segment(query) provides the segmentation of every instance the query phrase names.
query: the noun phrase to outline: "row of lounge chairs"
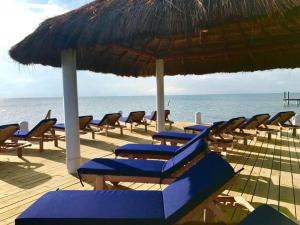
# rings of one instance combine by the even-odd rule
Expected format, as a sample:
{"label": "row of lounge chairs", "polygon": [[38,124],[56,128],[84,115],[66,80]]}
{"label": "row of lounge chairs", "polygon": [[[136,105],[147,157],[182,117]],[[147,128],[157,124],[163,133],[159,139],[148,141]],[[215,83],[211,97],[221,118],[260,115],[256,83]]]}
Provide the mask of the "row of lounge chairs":
{"label": "row of lounge chairs", "polygon": [[[51,110],[47,114],[46,119],[42,120],[34,127],[30,131],[20,130],[19,124],[9,124],[0,126],[0,151],[4,151],[17,150],[18,157],[22,157],[22,150],[26,147],[32,145],[28,142],[35,142],[39,143],[39,147],[40,151],[43,151],[43,146],[44,142],[53,141],[55,146],[58,146],[58,140],[63,140],[65,136],[61,135],[57,135],[56,131],[65,131],[65,125],[61,123],[55,123],[58,121],[54,118],[50,118]],[[145,125],[145,131],[147,131],[148,124],[147,119],[150,123],[156,120],[156,111],[152,112],[151,115],[146,116],[144,111],[137,111],[135,112],[131,112],[128,117],[121,117],[121,113],[115,113],[107,114],[100,120],[94,120],[92,116],[79,116],[79,129],[81,134],[91,133],[94,140],[95,138],[95,133],[98,132],[105,131],[106,135],[108,134],[108,130],[118,128],[120,129],[120,134],[123,135],[123,128],[129,123],[131,127],[130,130],[132,131],[134,125]],[[165,109],[165,114],[166,122],[171,125],[173,122],[169,120],[170,111]],[[120,122],[124,122],[125,126],[121,125]],[[21,141],[27,141],[25,142],[20,142]]]}
{"label": "row of lounge chairs", "polygon": [[[62,224],[68,225],[83,224],[97,225],[102,224],[110,225],[117,224],[186,224],[190,222],[199,222],[199,217],[205,209],[211,212],[217,218],[226,223],[230,223],[230,219],[221,210],[220,205],[236,207],[240,206],[252,211],[240,224],[245,225],[259,225],[268,224],[293,225],[297,224],[265,204],[255,209],[244,200],[240,198],[223,195],[222,192],[232,184],[240,171],[234,171],[233,167],[217,154],[208,151],[206,139],[211,131],[209,127],[192,140],[185,144],[177,154],[166,161],[138,159],[95,159],[87,162],[79,168],[78,173],[81,179],[89,179],[96,183],[94,191],[61,191],[49,192],[39,199],[16,219],[16,225],[39,224],[43,225]],[[126,181],[160,183],[171,184],[162,191],[107,190],[98,190],[105,188],[105,181],[115,182]]]}
{"label": "row of lounge chairs", "polygon": [[295,113],[291,111],[286,112],[280,112],[271,118],[269,114],[259,114],[247,119],[244,117],[239,117],[233,118],[227,121],[220,121],[213,124],[197,125],[188,126],[184,127],[185,132],[193,131],[190,133],[168,132],[161,132],[153,135],[153,139],[159,141],[163,144],[166,144],[168,141],[172,145],[176,145],[179,143],[184,143],[190,140],[195,137],[197,132],[200,132],[208,128],[208,127],[217,126],[213,136],[210,137],[211,142],[217,144],[217,148],[218,146],[222,146],[225,151],[226,147],[234,142],[234,141],[242,139],[244,140],[244,144],[247,145],[247,141],[252,139],[261,132],[268,133],[268,139],[271,139],[271,135],[280,132],[284,130],[293,130],[293,135],[296,135],[296,130],[300,128],[300,127],[291,123],[291,118],[295,116]]}

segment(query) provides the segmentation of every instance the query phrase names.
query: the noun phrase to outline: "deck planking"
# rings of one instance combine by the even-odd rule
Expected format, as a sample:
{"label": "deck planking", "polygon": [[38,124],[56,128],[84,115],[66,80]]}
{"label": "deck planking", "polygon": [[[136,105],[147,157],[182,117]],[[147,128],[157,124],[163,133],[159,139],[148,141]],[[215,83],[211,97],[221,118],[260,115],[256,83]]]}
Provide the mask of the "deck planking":
{"label": "deck planking", "polygon": [[[228,150],[226,158],[236,170],[244,168],[238,176],[237,182],[223,193],[243,197],[255,207],[261,204],[266,203],[271,205],[291,218],[295,220],[300,220],[300,141],[299,134],[295,139],[290,132],[282,134],[273,135],[271,140],[268,140],[266,135],[262,134],[257,139],[251,140],[247,146],[243,145],[242,142],[236,143],[233,149]],[[19,159],[15,152],[1,153],[0,158],[0,224],[3,225],[13,224],[16,217],[39,197],[49,191],[53,191],[58,189],[65,190],[93,190],[89,183],[82,186],[77,178],[67,173],[65,162],[65,142],[59,142],[59,148],[54,147],[52,143],[46,143],[44,152],[40,153],[36,144],[24,151],[23,159]],[[91,134],[81,135],[81,151],[83,162],[92,158],[101,157],[114,158],[113,150],[117,147],[129,143],[152,143],[151,135],[154,131],[154,127],[150,125],[148,133],[138,128],[132,133],[125,128],[124,135],[120,136],[118,130],[110,132],[108,137],[103,134],[96,134],[96,140],[91,140]],[[121,183],[120,189],[149,190],[162,190],[167,185],[133,183],[131,182]],[[224,209],[234,222],[240,221],[248,212],[242,209],[229,209],[226,207]],[[175,123],[174,129],[181,130],[183,126],[188,123]]]}

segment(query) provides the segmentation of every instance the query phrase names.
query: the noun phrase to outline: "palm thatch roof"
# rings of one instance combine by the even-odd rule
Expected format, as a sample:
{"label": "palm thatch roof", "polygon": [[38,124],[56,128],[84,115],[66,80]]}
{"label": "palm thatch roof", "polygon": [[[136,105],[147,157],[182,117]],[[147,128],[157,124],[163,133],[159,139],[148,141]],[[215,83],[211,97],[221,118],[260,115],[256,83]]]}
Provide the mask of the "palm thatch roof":
{"label": "palm thatch roof", "polygon": [[87,70],[105,73],[112,73],[124,76],[152,76],[155,71],[155,59],[165,59],[165,71],[166,75],[187,74],[201,74],[217,72],[229,72],[262,70],[276,68],[292,68],[300,66],[299,54],[300,50],[300,0],[97,0],[80,8],[59,16],[45,20],[32,34],[10,49],[10,56],[17,61],[25,65],[36,64],[49,65],[55,67],[61,67],[61,51],[68,49],[77,49],[77,66],[79,70]]}

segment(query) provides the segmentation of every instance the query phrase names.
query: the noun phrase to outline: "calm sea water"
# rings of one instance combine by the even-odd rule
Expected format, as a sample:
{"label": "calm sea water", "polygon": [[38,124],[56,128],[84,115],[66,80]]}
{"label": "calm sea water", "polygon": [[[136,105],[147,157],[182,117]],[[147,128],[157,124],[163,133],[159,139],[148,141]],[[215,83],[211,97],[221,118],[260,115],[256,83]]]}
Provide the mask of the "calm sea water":
{"label": "calm sea water", "polygon": [[[289,106],[285,106],[282,100],[282,94],[236,94],[232,95],[200,95],[178,96],[166,96],[165,102],[166,108],[171,110],[171,119],[177,121],[194,121],[194,112],[202,112],[202,120],[206,122],[221,120],[226,120],[233,117],[240,116],[244,116],[249,117],[258,113],[269,113],[273,115],[279,111],[288,110],[292,110],[299,114],[300,108],[293,104]],[[63,111],[63,98],[23,98],[21,99],[0,99],[0,124],[12,123],[24,121],[29,121],[29,127],[33,126],[44,117],[48,109],[52,109],[52,116],[63,122],[64,118]],[[79,99],[79,109],[80,115],[92,115],[96,118],[100,118],[105,114],[122,110],[125,116],[131,111],[144,110],[148,113],[155,109],[155,96],[145,96],[127,97],[123,97],[83,97]],[[293,94],[293,97],[300,97],[300,94]]]}

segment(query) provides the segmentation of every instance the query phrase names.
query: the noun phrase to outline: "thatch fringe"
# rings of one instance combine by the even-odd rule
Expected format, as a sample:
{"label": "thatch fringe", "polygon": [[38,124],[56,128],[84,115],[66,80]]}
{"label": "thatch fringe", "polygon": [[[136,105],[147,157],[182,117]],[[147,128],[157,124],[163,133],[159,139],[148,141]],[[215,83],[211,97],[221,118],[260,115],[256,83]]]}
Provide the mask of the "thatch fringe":
{"label": "thatch fringe", "polygon": [[[143,49],[148,46],[154,45],[159,40],[175,40],[177,36],[190,37],[205,29],[212,29],[219,26],[237,22],[239,23],[265,17],[278,16],[287,17],[292,10],[298,10],[300,0],[97,0],[80,8],[67,13],[44,21],[34,32],[12,48],[9,53],[12,58],[23,64],[39,63],[45,65],[60,66],[60,52],[65,49],[73,48],[81,51],[78,63],[80,69],[87,69],[104,72],[116,72],[107,65],[105,70],[103,64],[112,57],[119,56],[127,53],[104,49],[103,46],[120,45],[145,50],[156,56],[162,48]],[[144,66],[151,67],[149,62],[132,70],[128,69],[128,71],[146,75],[153,73]],[[100,64],[98,69],[97,66],[89,67],[94,61]],[[117,72],[121,75],[127,75],[128,73]],[[93,57],[102,57],[102,61]],[[126,62],[122,61],[121,65],[125,66]]]}

